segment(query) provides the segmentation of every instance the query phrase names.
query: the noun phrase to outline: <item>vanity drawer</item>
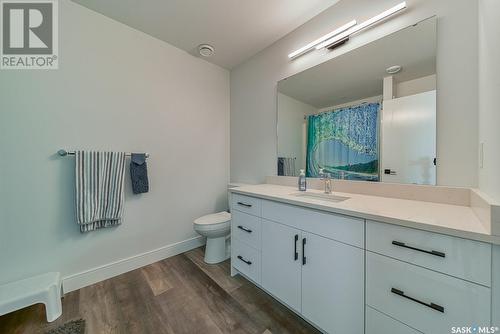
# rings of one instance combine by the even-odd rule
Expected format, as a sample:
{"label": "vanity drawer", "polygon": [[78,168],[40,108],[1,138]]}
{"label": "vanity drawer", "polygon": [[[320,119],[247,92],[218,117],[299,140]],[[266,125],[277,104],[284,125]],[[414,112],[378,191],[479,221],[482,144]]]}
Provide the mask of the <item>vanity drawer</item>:
{"label": "vanity drawer", "polygon": [[261,284],[261,253],[237,239],[233,239],[231,245],[231,262],[232,266],[257,284]]}
{"label": "vanity drawer", "polygon": [[452,326],[490,326],[491,292],[489,288],[423,268],[373,253],[366,252],[366,304],[416,329],[428,334],[450,333]]}
{"label": "vanity drawer", "polygon": [[429,232],[382,223],[367,221],[366,228],[366,249],[378,253],[434,270],[491,287],[491,245],[485,243]]}
{"label": "vanity drawer", "polygon": [[259,250],[261,249],[261,218],[247,214],[234,210],[232,214],[231,221],[232,219],[231,225],[232,237],[237,239]]}
{"label": "vanity drawer", "polygon": [[366,326],[365,334],[387,334],[391,333],[396,334],[420,334],[421,332],[417,331],[406,325],[368,306],[366,308]]}
{"label": "vanity drawer", "polygon": [[362,248],[364,248],[364,220],[345,216],[308,209],[267,200],[262,200],[262,217],[266,219],[319,235],[331,239]]}
{"label": "vanity drawer", "polygon": [[256,216],[261,216],[261,200],[253,197],[232,193],[231,200],[232,209]]}

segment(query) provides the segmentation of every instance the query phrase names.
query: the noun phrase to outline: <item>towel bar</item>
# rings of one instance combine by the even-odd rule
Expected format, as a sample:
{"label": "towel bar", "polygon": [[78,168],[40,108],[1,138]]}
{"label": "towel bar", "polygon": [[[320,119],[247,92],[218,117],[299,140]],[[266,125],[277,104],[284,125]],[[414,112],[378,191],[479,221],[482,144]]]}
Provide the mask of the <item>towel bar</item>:
{"label": "towel bar", "polygon": [[[63,149],[61,149],[57,152],[60,156],[75,155],[76,152],[74,151],[67,151]],[[131,156],[132,153],[125,153],[125,156]],[[147,159],[148,157],[149,159],[149,153],[145,153]]]}

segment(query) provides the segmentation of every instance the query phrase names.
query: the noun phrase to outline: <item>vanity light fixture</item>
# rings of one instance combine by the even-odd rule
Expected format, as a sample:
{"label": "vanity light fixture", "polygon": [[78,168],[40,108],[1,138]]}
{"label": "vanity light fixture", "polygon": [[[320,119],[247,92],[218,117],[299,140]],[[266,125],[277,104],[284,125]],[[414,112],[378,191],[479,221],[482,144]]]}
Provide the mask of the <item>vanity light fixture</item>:
{"label": "vanity light fixture", "polygon": [[358,25],[355,19],[328,34],[323,36],[299,49],[289,54],[288,57],[292,59],[302,55],[314,49],[330,48],[341,45],[348,41],[348,40],[351,35],[379,22],[390,16],[395,14],[403,10],[407,7],[405,1],[367,20]]}
{"label": "vanity light fixture", "polygon": [[403,2],[361,23],[338,35],[317,45],[315,49],[327,48],[332,45],[346,38],[347,37],[379,22],[407,8],[406,3],[407,2]]}
{"label": "vanity light fixture", "polygon": [[308,52],[314,49],[314,47],[320,43],[324,42],[326,40],[330,39],[335,36],[351,28],[357,24],[356,20],[353,20],[331,32],[306,45],[291,53],[287,56],[291,59],[295,58]]}

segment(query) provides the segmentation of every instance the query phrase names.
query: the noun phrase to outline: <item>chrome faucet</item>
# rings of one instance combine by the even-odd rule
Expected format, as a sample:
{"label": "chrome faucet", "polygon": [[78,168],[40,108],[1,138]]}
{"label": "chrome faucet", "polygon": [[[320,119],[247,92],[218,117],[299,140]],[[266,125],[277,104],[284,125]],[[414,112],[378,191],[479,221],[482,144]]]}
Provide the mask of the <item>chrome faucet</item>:
{"label": "chrome faucet", "polygon": [[319,171],[320,179],[323,180],[324,180],[324,193],[327,194],[331,194],[332,192],[331,174],[326,172],[325,172],[321,167]]}

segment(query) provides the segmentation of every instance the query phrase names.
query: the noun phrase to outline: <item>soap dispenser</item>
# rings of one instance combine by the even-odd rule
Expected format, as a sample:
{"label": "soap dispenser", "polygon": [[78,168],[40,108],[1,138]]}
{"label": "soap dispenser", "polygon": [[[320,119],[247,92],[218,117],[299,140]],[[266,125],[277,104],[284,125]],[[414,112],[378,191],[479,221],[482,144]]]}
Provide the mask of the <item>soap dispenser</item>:
{"label": "soap dispenser", "polygon": [[298,187],[299,191],[306,191],[306,181],[305,170],[301,168],[298,180]]}

